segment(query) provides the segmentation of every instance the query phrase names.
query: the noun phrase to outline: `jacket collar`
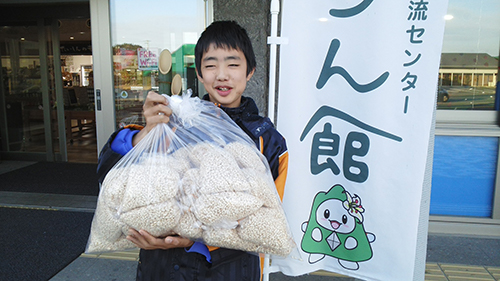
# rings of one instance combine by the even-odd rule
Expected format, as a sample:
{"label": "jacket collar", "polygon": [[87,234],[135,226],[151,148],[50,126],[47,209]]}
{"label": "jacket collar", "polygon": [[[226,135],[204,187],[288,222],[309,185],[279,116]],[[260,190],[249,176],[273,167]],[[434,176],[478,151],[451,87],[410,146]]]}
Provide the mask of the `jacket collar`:
{"label": "jacket collar", "polygon": [[[259,118],[258,113],[258,108],[255,102],[252,98],[241,96],[241,103],[239,107],[233,108],[224,107],[218,104],[217,105],[222,109],[234,120],[251,121],[255,120]],[[209,96],[210,95],[206,94],[203,96],[203,100],[209,101]]]}

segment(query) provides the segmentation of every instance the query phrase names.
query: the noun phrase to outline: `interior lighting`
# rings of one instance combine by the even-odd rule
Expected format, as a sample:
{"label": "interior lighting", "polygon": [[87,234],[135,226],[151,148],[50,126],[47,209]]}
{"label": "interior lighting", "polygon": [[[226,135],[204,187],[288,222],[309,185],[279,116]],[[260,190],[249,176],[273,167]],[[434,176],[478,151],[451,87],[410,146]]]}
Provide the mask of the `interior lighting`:
{"label": "interior lighting", "polygon": [[446,20],[450,20],[454,18],[453,15],[448,14],[444,16],[445,21]]}
{"label": "interior lighting", "polygon": [[74,40],[74,37],[72,36],[69,37],[70,40]]}
{"label": "interior lighting", "polygon": [[326,22],[329,20],[326,18],[319,18],[319,21],[322,22]]}

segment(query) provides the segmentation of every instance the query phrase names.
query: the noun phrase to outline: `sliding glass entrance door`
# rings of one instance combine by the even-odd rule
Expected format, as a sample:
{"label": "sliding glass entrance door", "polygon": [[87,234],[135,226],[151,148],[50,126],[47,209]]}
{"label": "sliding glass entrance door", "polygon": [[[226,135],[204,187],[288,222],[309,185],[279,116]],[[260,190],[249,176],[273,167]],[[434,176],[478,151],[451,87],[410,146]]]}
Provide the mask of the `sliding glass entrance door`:
{"label": "sliding glass entrance door", "polygon": [[54,5],[46,4],[0,4],[0,159],[11,160],[88,162],[93,163],[97,162],[96,122],[94,107],[93,68],[89,3],[79,2]]}
{"label": "sliding glass entrance door", "polygon": [[34,22],[14,22],[10,24],[4,24],[0,29],[1,80],[0,101],[2,108],[0,127],[1,137],[1,149],[3,158],[12,158],[54,161],[54,139],[58,139],[58,128],[54,79],[54,62],[53,57],[50,53],[52,45],[50,29],[43,21],[39,20]]}

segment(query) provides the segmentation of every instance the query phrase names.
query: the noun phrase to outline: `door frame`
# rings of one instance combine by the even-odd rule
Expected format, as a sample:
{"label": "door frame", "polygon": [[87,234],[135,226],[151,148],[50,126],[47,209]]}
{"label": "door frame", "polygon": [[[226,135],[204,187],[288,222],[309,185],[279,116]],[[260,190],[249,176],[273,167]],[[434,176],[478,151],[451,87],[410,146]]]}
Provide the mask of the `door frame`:
{"label": "door frame", "polygon": [[94,93],[95,101],[96,129],[98,153],[100,152],[110,135],[116,130],[115,111],[115,102],[113,80],[113,64],[110,19],[110,7],[109,0],[90,0],[90,9],[92,44],[93,67],[94,79]]}

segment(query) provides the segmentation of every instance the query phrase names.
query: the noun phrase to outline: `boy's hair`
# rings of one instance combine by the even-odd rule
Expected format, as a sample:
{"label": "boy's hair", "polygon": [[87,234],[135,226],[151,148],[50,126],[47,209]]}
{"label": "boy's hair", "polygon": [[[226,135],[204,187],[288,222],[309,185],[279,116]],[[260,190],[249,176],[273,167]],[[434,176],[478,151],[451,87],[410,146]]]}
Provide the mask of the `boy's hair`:
{"label": "boy's hair", "polygon": [[208,51],[209,47],[214,44],[216,48],[233,49],[239,50],[244,53],[247,64],[247,75],[249,75],[256,66],[256,60],[250,39],[245,29],[243,28],[234,21],[217,21],[208,26],[202,34],[197,42],[195,49],[195,64],[197,72],[201,78],[202,74],[200,70],[201,62],[204,53]]}

